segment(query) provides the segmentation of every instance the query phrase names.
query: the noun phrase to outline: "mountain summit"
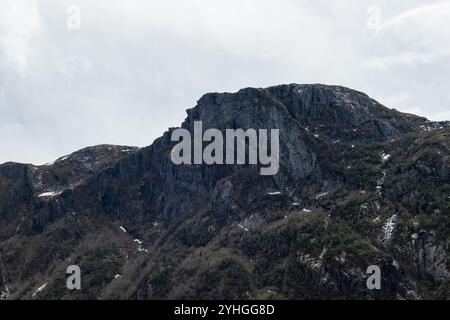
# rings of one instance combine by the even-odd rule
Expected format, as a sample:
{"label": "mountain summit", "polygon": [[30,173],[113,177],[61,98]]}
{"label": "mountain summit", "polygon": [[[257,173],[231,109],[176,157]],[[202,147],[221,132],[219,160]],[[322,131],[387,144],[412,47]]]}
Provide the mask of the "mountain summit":
{"label": "mountain summit", "polygon": [[[343,298],[374,299],[403,299],[448,298],[449,294],[450,138],[450,123],[436,122],[387,108],[363,93],[339,86],[289,84],[265,88],[246,88],[234,93],[207,93],[190,109],[181,127],[193,133],[195,121],[202,121],[203,129],[279,129],[280,169],[275,176],[261,176],[254,165],[174,165],[171,160],[171,151],[176,142],[171,141],[172,127],[147,148],[103,145],[84,149],[44,166],[10,163],[0,165],[0,292],[3,299],[162,299],[166,298],[231,299],[330,299]],[[74,263],[81,268],[83,288],[71,292],[65,286],[66,268]],[[367,268],[374,265],[381,269],[381,290],[367,289]]]}

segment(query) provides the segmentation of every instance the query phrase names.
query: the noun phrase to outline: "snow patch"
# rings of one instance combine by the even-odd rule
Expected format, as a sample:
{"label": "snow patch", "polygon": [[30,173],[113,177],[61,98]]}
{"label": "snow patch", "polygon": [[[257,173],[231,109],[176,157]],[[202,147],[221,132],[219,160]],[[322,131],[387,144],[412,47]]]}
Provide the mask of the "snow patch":
{"label": "snow patch", "polygon": [[139,252],[143,252],[148,253],[148,250],[144,248],[141,246],[139,246],[138,249]]}
{"label": "snow patch", "polygon": [[127,233],[127,230],[122,226],[118,227],[125,233]]}
{"label": "snow patch", "polygon": [[375,188],[377,196],[380,198],[382,197],[382,190],[385,180],[385,179],[387,175],[387,171],[385,170],[383,170],[382,174],[382,178],[381,176],[377,181],[377,184]]}
{"label": "snow patch", "polygon": [[393,259],[392,264],[396,269],[400,269],[400,266],[396,260],[394,260]]}
{"label": "snow patch", "polygon": [[328,195],[328,192],[324,192],[322,193],[321,193],[315,196],[316,201],[317,200]]}
{"label": "snow patch", "polygon": [[42,198],[45,197],[54,197],[59,195],[63,192],[62,191],[60,192],[48,191],[50,192],[45,192],[38,195],[38,197]]}
{"label": "snow patch", "polygon": [[387,154],[383,152],[381,155],[381,158],[383,162],[387,161],[392,156],[389,154]]}
{"label": "snow patch", "polygon": [[48,283],[46,283],[44,284],[35,291],[32,296],[34,297],[35,296],[39,293],[45,289]]}
{"label": "snow patch", "polygon": [[397,214],[394,214],[389,218],[383,226],[382,230],[382,234],[381,241],[382,245],[387,246],[391,241],[394,229],[396,224]]}
{"label": "snow patch", "polygon": [[238,224],[238,227],[243,230],[247,232],[248,230],[249,229],[245,227],[241,224]]}

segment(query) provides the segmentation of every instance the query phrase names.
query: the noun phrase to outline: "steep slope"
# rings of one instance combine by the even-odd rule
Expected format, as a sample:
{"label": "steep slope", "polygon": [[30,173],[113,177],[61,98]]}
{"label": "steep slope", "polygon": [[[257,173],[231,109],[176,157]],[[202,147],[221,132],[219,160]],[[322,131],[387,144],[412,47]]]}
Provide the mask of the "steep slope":
{"label": "steep slope", "polygon": [[[37,239],[28,239],[27,235],[32,234],[34,229],[38,228],[40,219],[48,219],[53,222],[56,209],[52,200],[63,192],[77,187],[107,168],[112,166],[122,158],[136,152],[139,148],[133,147],[106,145],[100,145],[93,147],[89,147],[60,158],[53,163],[40,166],[36,166],[29,164],[7,163],[0,165],[0,240],[15,245],[11,251],[2,251],[9,246],[0,246],[0,282],[4,285],[9,282],[10,277],[15,280],[18,272],[34,272],[27,269],[26,259],[35,259],[37,264],[49,254],[53,243],[42,243],[43,252],[35,251],[35,246],[32,242]],[[3,291],[5,298],[10,289],[6,286]],[[51,261],[42,260],[44,264]]]}
{"label": "steep slope", "polygon": [[[83,163],[84,152],[56,162],[49,168],[36,168],[25,165],[11,164],[0,166],[0,190],[13,190],[0,199],[0,219],[6,223],[0,230],[0,266],[9,298],[265,298],[444,298],[448,296],[449,274],[449,225],[450,195],[448,158],[450,141],[448,123],[436,124],[425,119],[386,108],[363,93],[336,86],[290,84],[263,89],[247,88],[235,93],[214,93],[203,95],[181,126],[192,133],[195,121],[202,121],[204,129],[280,129],[280,170],[276,176],[261,176],[256,165],[174,165],[170,160],[172,128],[150,146],[139,150],[105,149],[91,163]],[[74,292],[65,289],[65,268],[70,264],[79,264],[83,273],[83,290]],[[365,283],[367,266],[377,264],[382,270],[382,290],[368,290]]]}

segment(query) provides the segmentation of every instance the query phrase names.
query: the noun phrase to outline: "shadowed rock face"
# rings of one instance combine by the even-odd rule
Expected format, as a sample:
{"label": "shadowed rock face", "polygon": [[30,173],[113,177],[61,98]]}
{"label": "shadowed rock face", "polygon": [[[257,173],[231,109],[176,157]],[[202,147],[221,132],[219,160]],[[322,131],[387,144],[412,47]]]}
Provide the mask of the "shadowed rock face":
{"label": "shadowed rock face", "polygon": [[[0,192],[2,196],[0,203],[0,211],[5,213],[0,215],[0,219],[9,216],[15,221],[23,221],[19,223],[6,222],[1,226],[7,229],[14,227],[16,231],[22,230],[23,222],[27,221],[28,213],[38,213],[39,219],[47,215],[41,212],[43,208],[47,211],[47,207],[52,205],[50,200],[85,183],[91,178],[100,172],[113,165],[123,157],[136,152],[139,148],[122,146],[100,145],[98,146],[85,148],[70,155],[62,157],[54,162],[40,166],[25,164],[7,163],[0,166]],[[1,233],[1,236],[10,236],[10,233]]]}
{"label": "shadowed rock face", "polygon": [[[265,88],[247,88],[234,93],[209,93],[201,98],[181,126],[192,132],[195,121],[202,121],[204,129],[280,129],[280,170],[276,176],[261,176],[256,165],[174,165],[170,160],[172,128],[150,146],[142,149],[106,145],[84,149],[43,167],[8,163],[0,166],[0,271],[3,276],[0,286],[9,298],[269,298],[438,298],[448,293],[448,219],[450,207],[449,162],[449,130],[446,123],[435,124],[425,119],[386,108],[363,93],[337,86],[291,84]],[[78,292],[65,291],[65,268],[70,261],[79,264],[85,275],[86,288]],[[378,264],[383,272],[383,290],[369,291],[365,285],[367,265]],[[33,297],[33,293],[45,283],[49,285]]]}

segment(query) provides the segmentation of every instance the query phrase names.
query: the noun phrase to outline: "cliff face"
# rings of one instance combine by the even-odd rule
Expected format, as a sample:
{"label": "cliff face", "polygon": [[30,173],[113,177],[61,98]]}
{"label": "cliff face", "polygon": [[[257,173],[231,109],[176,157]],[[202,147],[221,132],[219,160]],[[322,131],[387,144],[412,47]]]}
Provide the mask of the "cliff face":
{"label": "cliff face", "polygon": [[[275,176],[261,176],[256,165],[174,165],[169,157],[175,142],[171,141],[172,128],[150,146],[142,149],[112,146],[101,146],[85,149],[43,167],[8,163],[0,166],[0,287],[4,298],[266,298],[448,298],[449,278],[450,149],[450,125],[445,122],[439,123],[386,108],[363,93],[336,86],[291,84],[262,89],[248,88],[235,93],[212,93],[204,95],[189,112],[181,127],[193,132],[194,121],[202,121],[203,129],[280,129],[280,170]],[[65,289],[65,267],[78,264],[82,269],[83,289],[73,292]],[[368,290],[366,285],[368,265],[378,265],[382,271],[382,290]]]}

